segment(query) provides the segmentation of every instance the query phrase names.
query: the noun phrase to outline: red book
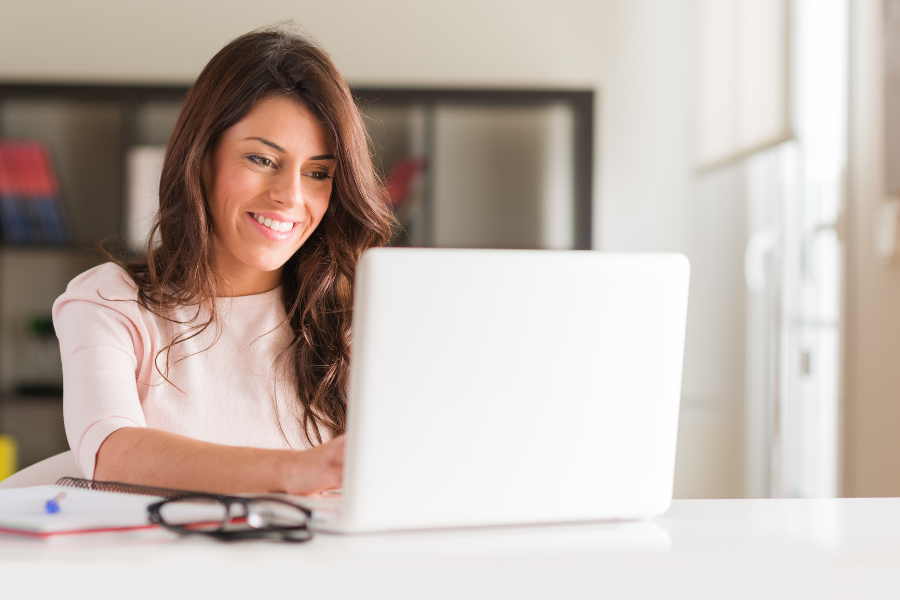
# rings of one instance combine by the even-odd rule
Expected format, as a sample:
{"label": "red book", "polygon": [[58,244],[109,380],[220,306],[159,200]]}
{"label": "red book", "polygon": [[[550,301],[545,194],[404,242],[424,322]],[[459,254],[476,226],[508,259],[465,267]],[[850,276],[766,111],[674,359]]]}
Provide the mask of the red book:
{"label": "red book", "polygon": [[59,187],[47,148],[43,144],[38,144],[34,146],[35,160],[40,177],[41,192],[44,197],[56,199],[59,194]]}
{"label": "red book", "polygon": [[408,156],[400,158],[396,161],[386,182],[389,203],[392,207],[396,208],[404,203],[417,176],[424,171],[424,162],[421,158]]}
{"label": "red book", "polygon": [[0,197],[10,197],[15,195],[11,171],[12,169],[7,157],[8,151],[8,147],[6,142],[0,142]]}
{"label": "red book", "polygon": [[41,141],[25,140],[0,141],[0,222],[5,244],[60,244],[68,241],[68,229],[62,208],[58,185],[46,146]]}
{"label": "red book", "polygon": [[53,196],[52,189],[47,174],[48,165],[46,164],[43,145],[35,142],[22,142],[19,146],[20,159],[22,164],[22,172],[28,192],[26,197],[33,198],[49,198]]}

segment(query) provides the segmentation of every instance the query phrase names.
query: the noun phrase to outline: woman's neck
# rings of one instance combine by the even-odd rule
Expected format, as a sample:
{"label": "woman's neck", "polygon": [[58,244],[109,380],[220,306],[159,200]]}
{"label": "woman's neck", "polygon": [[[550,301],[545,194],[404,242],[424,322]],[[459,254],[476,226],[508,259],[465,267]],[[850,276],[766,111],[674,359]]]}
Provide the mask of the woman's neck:
{"label": "woman's neck", "polygon": [[238,259],[227,247],[216,239],[215,250],[215,269],[217,273],[217,297],[234,297],[256,295],[270,291],[281,285],[284,264],[272,270],[265,270],[256,265],[252,265]]}
{"label": "woman's neck", "polygon": [[229,265],[220,265],[219,270],[217,295],[221,297],[234,297],[254,295],[270,291],[281,285],[283,267],[273,271],[259,271],[242,265],[236,269],[234,264],[228,269]]}

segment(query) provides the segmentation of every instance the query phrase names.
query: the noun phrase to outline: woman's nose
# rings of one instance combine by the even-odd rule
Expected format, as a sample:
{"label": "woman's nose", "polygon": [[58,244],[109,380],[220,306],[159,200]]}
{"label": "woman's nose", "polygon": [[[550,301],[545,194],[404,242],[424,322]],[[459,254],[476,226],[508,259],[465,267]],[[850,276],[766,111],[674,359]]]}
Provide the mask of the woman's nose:
{"label": "woman's nose", "polygon": [[273,183],[270,193],[272,199],[288,208],[294,207],[303,203],[302,175],[298,172],[284,171],[280,175]]}

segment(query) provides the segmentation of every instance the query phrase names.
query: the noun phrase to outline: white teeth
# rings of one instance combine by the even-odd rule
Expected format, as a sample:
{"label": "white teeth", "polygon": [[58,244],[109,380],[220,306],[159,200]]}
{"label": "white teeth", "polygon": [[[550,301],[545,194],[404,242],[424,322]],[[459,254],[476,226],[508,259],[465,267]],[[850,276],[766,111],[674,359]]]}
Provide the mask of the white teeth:
{"label": "white teeth", "polygon": [[295,223],[286,221],[284,222],[269,218],[265,218],[260,215],[256,215],[255,218],[259,223],[277,232],[285,232],[290,231],[293,227]]}

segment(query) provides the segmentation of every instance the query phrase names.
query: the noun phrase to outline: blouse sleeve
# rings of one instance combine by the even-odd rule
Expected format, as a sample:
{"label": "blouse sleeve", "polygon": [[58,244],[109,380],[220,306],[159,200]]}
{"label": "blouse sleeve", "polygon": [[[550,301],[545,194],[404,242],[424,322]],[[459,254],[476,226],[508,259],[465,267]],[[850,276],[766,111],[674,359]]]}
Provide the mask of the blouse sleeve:
{"label": "blouse sleeve", "polygon": [[86,477],[93,478],[97,453],[102,443],[113,432],[124,427],[147,427],[137,388],[139,368],[149,336],[136,301],[136,288],[125,270],[110,263],[95,268],[74,279],[53,305],[53,322],[59,342],[63,369],[65,429],[69,444],[74,453],[77,464]]}

